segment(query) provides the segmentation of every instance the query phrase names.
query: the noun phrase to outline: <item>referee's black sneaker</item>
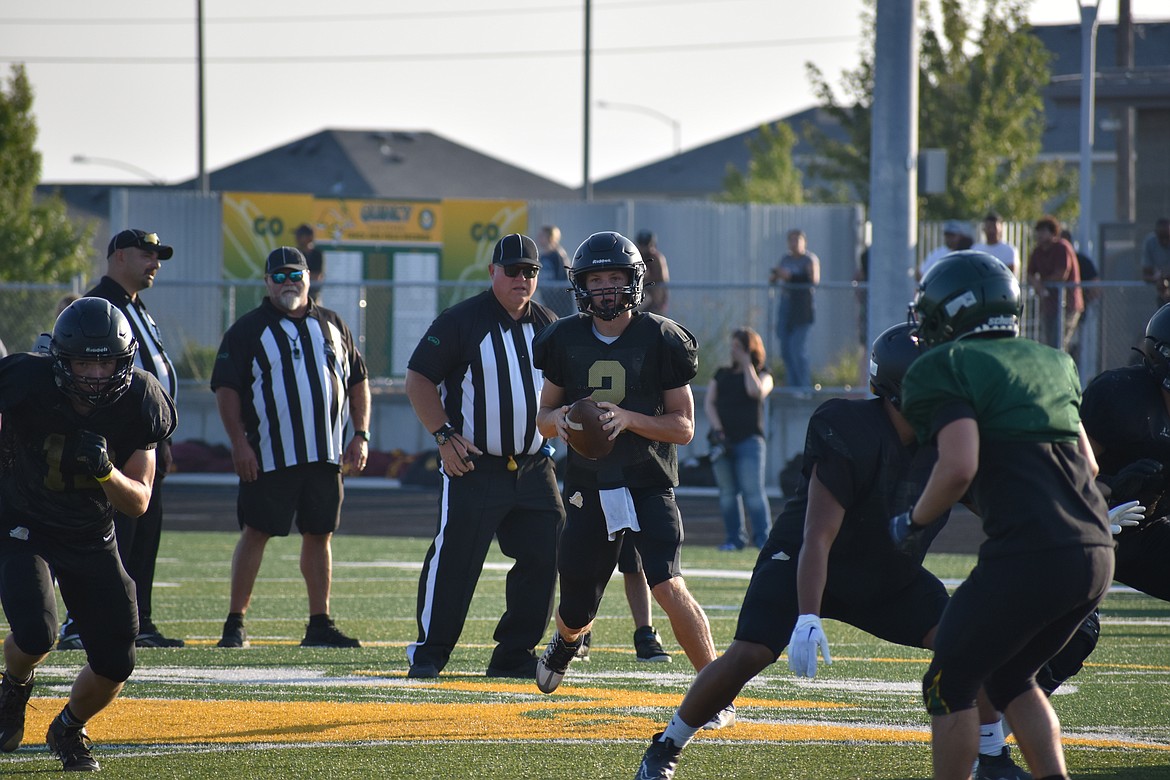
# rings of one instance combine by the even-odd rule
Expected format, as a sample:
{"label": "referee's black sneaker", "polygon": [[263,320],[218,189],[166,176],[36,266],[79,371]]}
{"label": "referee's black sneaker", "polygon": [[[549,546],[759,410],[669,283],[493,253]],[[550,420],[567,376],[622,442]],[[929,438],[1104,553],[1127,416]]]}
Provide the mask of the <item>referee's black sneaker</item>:
{"label": "referee's black sneaker", "polygon": [[532,679],[536,673],[538,660],[533,654],[529,657],[515,665],[501,666],[493,662],[488,667],[486,671],[486,677],[493,678],[509,678]]}
{"label": "referee's black sneaker", "polygon": [[141,627],[135,641],[136,647],[143,648],[181,648],[185,646],[184,640],[167,637],[151,623]]}
{"label": "referee's black sneaker", "polygon": [[62,762],[64,771],[100,771],[100,766],[91,754],[92,742],[83,726],[66,727],[58,716],[50,724],[46,737],[46,743],[50,751]]}
{"label": "referee's black sneaker", "polygon": [[640,766],[634,780],[671,780],[674,776],[682,749],[669,739],[662,740],[662,732],[654,735],[650,746],[646,749]]}
{"label": "referee's black sneaker", "polygon": [[538,687],[543,693],[553,693],[563,679],[568,667],[576,655],[582,643],[580,639],[573,643],[566,642],[561,636],[559,632],[554,630],[554,636],[544,653],[538,662],[535,674],[535,680]]}
{"label": "referee's black sneaker", "polygon": [[306,633],[300,647],[323,648],[361,648],[359,640],[346,636],[336,627],[333,620],[327,618],[319,621],[312,619],[306,627]]}
{"label": "referee's black sneaker", "polygon": [[6,674],[0,674],[0,751],[7,752],[15,751],[20,746],[24,732],[26,707],[33,687],[34,677],[23,685],[15,682]]}

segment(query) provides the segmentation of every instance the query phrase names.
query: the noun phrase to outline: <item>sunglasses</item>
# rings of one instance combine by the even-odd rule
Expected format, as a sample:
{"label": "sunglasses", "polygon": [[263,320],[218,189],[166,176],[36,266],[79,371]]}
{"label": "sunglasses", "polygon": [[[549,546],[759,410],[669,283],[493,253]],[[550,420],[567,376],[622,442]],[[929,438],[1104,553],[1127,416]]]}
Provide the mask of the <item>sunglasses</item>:
{"label": "sunglasses", "polygon": [[270,274],[270,279],[276,284],[283,284],[286,280],[290,280],[294,282],[298,282],[302,281],[305,272],[301,270],[297,270],[288,273],[280,272]]}
{"label": "sunglasses", "polygon": [[520,264],[515,264],[507,266],[503,266],[503,270],[506,276],[510,278],[514,278],[520,275],[529,280],[536,278],[540,270],[539,267]]}

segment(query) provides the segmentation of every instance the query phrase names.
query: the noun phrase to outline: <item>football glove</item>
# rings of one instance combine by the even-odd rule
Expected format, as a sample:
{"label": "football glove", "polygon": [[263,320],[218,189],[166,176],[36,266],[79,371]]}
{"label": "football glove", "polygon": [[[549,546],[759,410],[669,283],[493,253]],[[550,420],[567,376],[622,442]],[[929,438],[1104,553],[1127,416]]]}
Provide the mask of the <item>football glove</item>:
{"label": "football glove", "polygon": [[813,678],[817,670],[817,658],[818,648],[823,656],[826,665],[831,665],[832,661],[827,638],[823,631],[820,618],[814,614],[804,614],[798,618],[788,646],[788,662],[790,670],[798,676]]}
{"label": "football glove", "polygon": [[1120,469],[1116,474],[1102,480],[1110,489],[1110,501],[1115,502],[1129,501],[1150,492],[1160,493],[1165,479],[1162,463],[1152,458],[1143,458],[1128,464]]}
{"label": "football glove", "polygon": [[90,475],[99,481],[106,481],[113,469],[113,465],[108,457],[107,442],[104,436],[90,431],[83,430],[78,433],[77,445],[74,456],[82,472]]}
{"label": "football glove", "polygon": [[910,520],[913,507],[911,509],[892,517],[889,522],[889,534],[896,548],[901,552],[908,554],[913,554],[917,546],[917,535],[924,530],[925,526],[916,525]]}
{"label": "football glove", "polygon": [[1119,534],[1123,528],[1138,526],[1144,519],[1145,508],[1138,501],[1134,500],[1119,505],[1109,510],[1108,514],[1111,533],[1115,535]]}

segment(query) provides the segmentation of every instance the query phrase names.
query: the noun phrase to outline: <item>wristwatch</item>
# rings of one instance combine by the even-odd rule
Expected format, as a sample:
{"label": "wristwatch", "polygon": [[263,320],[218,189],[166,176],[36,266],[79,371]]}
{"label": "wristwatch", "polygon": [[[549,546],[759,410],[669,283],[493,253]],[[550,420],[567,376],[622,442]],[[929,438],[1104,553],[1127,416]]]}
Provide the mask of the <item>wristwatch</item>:
{"label": "wristwatch", "polygon": [[354,433],[355,437],[359,437],[363,439],[368,443],[370,442],[370,432],[367,430],[355,430]]}
{"label": "wristwatch", "polygon": [[436,443],[440,447],[447,443],[452,439],[456,432],[454,428],[449,423],[445,423],[442,427],[432,433]]}

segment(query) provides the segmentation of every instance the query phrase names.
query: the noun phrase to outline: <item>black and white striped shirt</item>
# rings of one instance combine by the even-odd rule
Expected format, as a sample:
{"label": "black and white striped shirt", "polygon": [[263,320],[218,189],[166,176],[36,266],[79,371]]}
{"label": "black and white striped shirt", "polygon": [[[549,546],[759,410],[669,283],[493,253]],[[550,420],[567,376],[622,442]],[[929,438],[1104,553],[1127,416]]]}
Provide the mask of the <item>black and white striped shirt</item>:
{"label": "black and white striped shirt", "polygon": [[514,320],[489,290],[447,309],[436,318],[416,347],[407,366],[440,386],[442,403],[453,427],[485,453],[497,456],[533,454],[539,452],[546,442],[537,429],[535,420],[543,383],[543,373],[532,365],[532,342],[536,335],[557,318],[552,310],[535,302],[530,303],[529,311],[519,320]]}
{"label": "black and white striped shirt", "polygon": [[363,357],[357,349],[350,330],[334,311],[310,303],[307,315],[299,320],[287,317],[265,297],[260,306],[242,316],[226,332],[217,355],[211,379],[211,389],[231,388],[240,395],[245,430],[264,472],[300,464],[323,462],[338,464],[346,444],[346,428],[349,418],[349,389],[366,380],[367,372]]}
{"label": "black and white striped shirt", "polygon": [[164,347],[160,330],[140,298],[134,298],[119,284],[108,276],[103,276],[99,283],[86,293],[86,297],[98,297],[108,300],[126,316],[138,345],[135,361],[136,366],[154,375],[173,401],[177,396],[177,378],[174,366]]}

